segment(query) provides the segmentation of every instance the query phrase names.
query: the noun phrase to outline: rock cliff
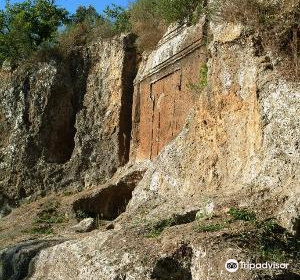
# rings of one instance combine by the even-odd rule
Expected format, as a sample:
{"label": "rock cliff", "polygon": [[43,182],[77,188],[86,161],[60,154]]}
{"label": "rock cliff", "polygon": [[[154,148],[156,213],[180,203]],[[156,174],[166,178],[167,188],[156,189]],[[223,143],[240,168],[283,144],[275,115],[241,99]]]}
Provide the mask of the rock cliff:
{"label": "rock cliff", "polygon": [[131,108],[133,92],[132,82],[136,74],[136,52],[134,46],[134,36],[126,36],[109,41],[97,42],[88,47],[74,49],[67,61],[52,61],[35,65],[26,65],[16,70],[12,73],[2,72],[2,85],[0,90],[1,138],[1,146],[0,197],[12,206],[20,200],[32,197],[44,196],[53,190],[61,190],[65,188],[80,189],[93,184],[103,183],[113,175],[119,167],[124,165],[128,161],[131,126]]}
{"label": "rock cliff", "polygon": [[[32,244],[18,242],[33,238],[25,224],[21,226],[25,236],[11,232],[20,226],[19,215],[28,220],[39,217],[46,198],[24,205],[0,221],[4,248],[0,253],[0,279],[22,279],[18,271],[13,271],[8,267],[24,265],[28,280],[54,279],[61,280],[87,279],[120,280],[173,279],[177,280],[224,279],[299,279],[300,192],[299,147],[300,84],[286,81],[276,67],[276,58],[261,45],[259,38],[239,25],[209,23],[203,20],[197,25],[170,28],[155,50],[138,64],[133,36],[125,36],[108,41],[94,43],[85,49],[75,50],[67,65],[54,62],[15,72],[2,74],[3,85],[0,90],[1,103],[1,198],[2,211],[5,215],[13,202],[32,195],[48,195],[51,190],[56,191],[55,197],[61,204],[51,212],[60,211],[69,218],[62,228],[53,225],[54,234],[47,237],[33,235],[41,242]],[[289,263],[288,269],[266,270],[239,269],[235,274],[224,269],[228,258],[251,263],[268,262]],[[72,233],[71,228],[82,215],[94,218],[98,228],[90,233]],[[22,258],[9,262],[7,258],[17,251]],[[66,188],[77,193],[60,194]]]}

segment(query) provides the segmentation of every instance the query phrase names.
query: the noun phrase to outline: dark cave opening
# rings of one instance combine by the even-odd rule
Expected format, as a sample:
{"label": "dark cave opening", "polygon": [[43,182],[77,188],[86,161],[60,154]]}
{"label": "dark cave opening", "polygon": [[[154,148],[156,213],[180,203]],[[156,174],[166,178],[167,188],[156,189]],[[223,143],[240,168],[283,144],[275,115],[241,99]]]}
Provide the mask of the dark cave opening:
{"label": "dark cave opening", "polygon": [[132,192],[135,187],[122,182],[118,184],[107,187],[100,191],[95,195],[91,197],[85,197],[78,200],[73,204],[73,209],[76,214],[79,212],[84,214],[89,217],[98,218],[102,220],[109,220],[111,221],[117,218],[121,213],[125,212],[127,205],[132,197]]}
{"label": "dark cave opening", "polygon": [[160,280],[192,280],[191,267],[191,262],[193,253],[191,248],[188,245],[184,244],[179,248],[175,252],[172,256],[169,256],[159,259],[156,263],[151,274],[151,279]]}
{"label": "dark cave opening", "polygon": [[190,270],[186,268],[181,266],[181,265],[177,260],[170,257],[166,257],[168,258],[161,259],[157,262],[155,266],[151,275],[152,280],[153,279],[160,280],[192,280],[192,276]]}

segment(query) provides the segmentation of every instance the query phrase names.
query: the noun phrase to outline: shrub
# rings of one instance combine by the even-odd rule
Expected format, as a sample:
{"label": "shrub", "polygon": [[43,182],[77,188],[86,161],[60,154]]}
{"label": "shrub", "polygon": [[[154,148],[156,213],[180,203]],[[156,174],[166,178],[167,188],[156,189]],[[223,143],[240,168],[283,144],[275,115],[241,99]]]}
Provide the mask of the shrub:
{"label": "shrub", "polygon": [[131,15],[130,22],[131,20],[132,31],[138,35],[137,45],[140,51],[147,51],[153,49],[157,44],[162,37],[165,32],[167,27],[165,23],[161,19],[161,15],[158,13],[156,1],[143,0],[139,0],[132,4],[130,8]]}
{"label": "shrub", "polygon": [[206,63],[204,64],[202,64],[199,70],[199,85],[202,89],[206,87],[208,84],[208,67]]}
{"label": "shrub", "polygon": [[231,208],[228,213],[229,214],[236,220],[247,221],[255,221],[256,219],[256,214],[253,212],[246,209],[241,209]]}
{"label": "shrub", "polygon": [[166,31],[168,25],[175,22],[182,24],[186,21],[192,23],[199,19],[199,16],[205,13],[207,0],[155,0],[151,1],[147,0],[138,0],[132,4],[130,8],[130,18],[132,29],[139,37],[138,40],[138,45],[141,51],[153,49]]}
{"label": "shrub", "polygon": [[293,60],[294,69],[297,76],[299,73],[299,62],[300,50],[299,46],[300,32],[300,0],[284,0],[280,1],[258,0],[220,0],[215,2],[215,11],[214,18],[218,20],[223,20],[234,23],[239,22],[249,27],[254,31],[258,32],[261,36],[263,46],[270,48],[276,53]]}
{"label": "shrub", "polygon": [[207,0],[158,0],[157,5],[158,13],[161,14],[162,19],[168,24],[175,22],[183,23],[183,22],[187,21],[191,23],[192,22],[199,18],[200,15],[203,14],[205,9],[207,5]]}
{"label": "shrub", "polygon": [[10,131],[9,126],[3,113],[2,112],[1,107],[0,109],[0,148],[2,148],[8,141],[9,133]]}
{"label": "shrub", "polygon": [[268,219],[258,224],[259,232],[257,235],[258,241],[258,251],[260,256],[263,260],[267,260],[279,262],[284,262],[291,258],[299,259],[300,255],[300,241],[296,238],[288,233],[285,229],[278,225],[276,219]]}
{"label": "shrub", "polygon": [[71,15],[70,19],[69,20],[71,23],[76,24],[84,22],[87,22],[91,24],[92,25],[96,23],[100,16],[99,15],[94,7],[90,5],[89,7],[81,6],[78,7],[75,13],[76,14]]}
{"label": "shrub", "polygon": [[196,98],[202,93],[203,93],[208,84],[208,67],[206,63],[202,64],[201,63],[199,70],[199,81],[196,83],[194,83],[190,81],[187,85],[187,86],[194,96],[194,98]]}
{"label": "shrub", "polygon": [[48,203],[50,204],[46,204],[42,210],[37,214],[37,218],[35,221],[36,224],[58,224],[63,223],[68,221],[64,214],[60,213],[58,210],[59,205],[56,203]]}
{"label": "shrub", "polygon": [[50,60],[54,60],[61,61],[63,58],[61,50],[58,47],[58,45],[51,43],[47,42],[40,45],[38,49],[30,55],[30,57],[24,61],[23,65],[31,67],[31,66],[36,64],[38,62],[47,62]]}
{"label": "shrub", "polygon": [[59,50],[64,57],[66,57],[72,49],[77,46],[82,46],[86,44],[90,41],[91,30],[92,28],[88,22],[79,22],[81,23],[72,24],[66,27],[66,30],[58,36],[58,46]]}
{"label": "shrub", "polygon": [[101,38],[105,38],[112,37],[117,34],[116,30],[113,27],[112,23],[106,20],[102,17],[98,15],[97,17],[95,16],[92,21],[88,13],[87,15],[88,17],[84,20],[82,20],[83,15],[80,16],[80,20],[74,18],[72,22],[67,25],[66,28],[58,37],[57,47],[60,53],[63,57],[67,57],[71,50],[78,46],[83,46],[89,43],[98,37]]}
{"label": "shrub", "polygon": [[87,218],[90,218],[91,216],[89,214],[82,210],[77,210],[75,214],[77,220],[79,221],[83,220]]}
{"label": "shrub", "polygon": [[54,200],[55,201],[49,201],[43,205],[43,208],[37,213],[37,217],[34,221],[31,228],[25,231],[28,233],[33,234],[51,234],[54,232],[53,229],[53,225],[56,224],[62,224],[68,222],[68,219],[63,213],[59,212],[59,204],[58,202]]}
{"label": "shrub", "polygon": [[129,11],[113,4],[112,7],[107,7],[104,11],[104,16],[99,15],[93,7],[89,6],[88,8],[80,6],[76,11],[75,14],[70,17],[70,20],[65,29],[58,37],[58,48],[63,57],[67,57],[69,53],[74,47],[88,44],[96,38],[109,38],[114,36],[123,32],[129,32],[131,29],[131,25],[129,19],[130,16]]}
{"label": "shrub", "polygon": [[229,234],[228,237],[236,241],[239,247],[251,252],[255,254],[259,258],[261,262],[269,261],[282,262],[289,262],[291,266],[295,263],[298,264],[300,256],[300,241],[298,237],[293,236],[277,223],[276,219],[271,218],[266,220],[257,221],[251,225],[256,227],[255,228],[244,230],[237,234]]}

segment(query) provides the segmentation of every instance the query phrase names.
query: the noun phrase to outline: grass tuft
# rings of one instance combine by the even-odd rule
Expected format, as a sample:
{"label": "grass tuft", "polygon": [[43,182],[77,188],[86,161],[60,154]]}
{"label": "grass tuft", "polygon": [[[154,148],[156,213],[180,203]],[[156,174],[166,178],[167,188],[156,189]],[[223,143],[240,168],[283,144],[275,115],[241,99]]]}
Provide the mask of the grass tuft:
{"label": "grass tuft", "polygon": [[148,227],[146,237],[151,238],[155,238],[161,235],[162,232],[167,228],[175,225],[176,223],[175,219],[173,218],[168,218],[170,219],[166,219],[153,224],[148,225]]}
{"label": "grass tuft", "polygon": [[229,215],[233,217],[234,220],[249,221],[255,221],[256,219],[256,214],[253,212],[246,209],[243,209],[231,208],[228,213]]}

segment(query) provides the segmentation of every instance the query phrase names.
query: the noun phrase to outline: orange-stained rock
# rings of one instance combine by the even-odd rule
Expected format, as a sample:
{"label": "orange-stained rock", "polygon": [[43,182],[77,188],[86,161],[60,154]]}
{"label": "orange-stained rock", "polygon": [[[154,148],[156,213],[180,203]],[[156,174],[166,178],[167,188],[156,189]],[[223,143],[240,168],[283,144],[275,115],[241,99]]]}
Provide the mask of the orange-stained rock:
{"label": "orange-stained rock", "polygon": [[151,159],[155,158],[164,147],[178,135],[186,122],[186,118],[194,104],[194,94],[192,89],[193,85],[199,84],[200,72],[206,62],[205,42],[203,38],[204,28],[205,23],[202,19],[198,25],[189,27],[174,27],[170,28],[159,44],[158,48],[147,57],[140,68],[139,72],[135,81],[135,90],[133,104],[133,124],[131,148],[131,160],[136,160]]}

